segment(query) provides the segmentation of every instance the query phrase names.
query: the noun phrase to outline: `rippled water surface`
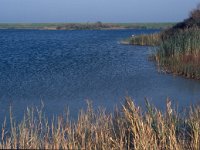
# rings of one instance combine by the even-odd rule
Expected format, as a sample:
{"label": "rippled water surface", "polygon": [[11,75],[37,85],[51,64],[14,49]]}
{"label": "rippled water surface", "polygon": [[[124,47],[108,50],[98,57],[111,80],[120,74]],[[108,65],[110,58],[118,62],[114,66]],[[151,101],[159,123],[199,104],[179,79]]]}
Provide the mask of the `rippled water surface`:
{"label": "rippled water surface", "polygon": [[77,113],[79,109],[86,106],[85,100],[88,99],[92,100],[95,106],[105,106],[108,110],[113,108],[114,106],[123,102],[124,96],[128,95],[134,98],[137,105],[144,105],[144,98],[146,97],[157,106],[163,109],[167,96],[181,107],[200,102],[200,81],[190,80],[179,77],[158,73],[155,64],[147,59],[152,50],[150,47],[120,45],[118,41],[133,34],[157,32],[154,30],[121,30],[99,31],[51,31],[17,30],[0,30],[0,107],[1,117],[8,112],[8,106],[12,104],[16,117],[22,115],[27,105],[39,105],[43,101],[45,105],[45,110],[47,114],[57,114],[63,111],[66,106],[69,106],[72,115]]}

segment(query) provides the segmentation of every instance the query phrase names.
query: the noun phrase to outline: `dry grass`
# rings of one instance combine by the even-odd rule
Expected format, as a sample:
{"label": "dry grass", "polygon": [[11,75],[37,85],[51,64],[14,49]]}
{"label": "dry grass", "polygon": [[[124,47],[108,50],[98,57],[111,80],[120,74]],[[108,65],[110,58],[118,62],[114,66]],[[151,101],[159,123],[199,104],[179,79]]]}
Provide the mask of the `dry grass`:
{"label": "dry grass", "polygon": [[86,111],[81,111],[76,122],[69,120],[69,114],[67,111],[64,116],[59,116],[49,121],[42,112],[42,110],[28,108],[23,120],[18,124],[13,120],[12,111],[10,114],[10,128],[6,128],[6,120],[3,124],[2,129],[2,134],[0,142],[0,148],[3,149],[127,149],[144,150],[148,149],[163,150],[185,149],[200,150],[200,106],[192,107],[188,113],[182,114],[178,114],[175,110],[171,108],[171,103],[168,99],[165,113],[153,107],[147,102],[147,110],[142,112],[141,108],[135,105],[131,98],[127,97],[125,103],[120,110],[116,109],[113,113],[108,113],[103,109],[98,109],[96,112],[92,107],[91,103],[88,103],[88,107]]}

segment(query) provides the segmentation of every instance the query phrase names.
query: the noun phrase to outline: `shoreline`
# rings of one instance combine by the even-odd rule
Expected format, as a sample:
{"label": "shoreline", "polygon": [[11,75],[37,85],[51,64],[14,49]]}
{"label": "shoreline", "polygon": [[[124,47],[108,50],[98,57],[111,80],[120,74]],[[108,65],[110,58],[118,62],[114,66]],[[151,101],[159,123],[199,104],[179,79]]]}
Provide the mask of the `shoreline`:
{"label": "shoreline", "polygon": [[[81,30],[126,30],[131,29],[129,30],[136,29],[136,30],[139,29],[143,29],[141,28],[108,28],[94,29],[63,29],[49,28],[42,29],[41,27],[41,29],[29,28],[0,28],[0,30],[40,30],[55,31],[66,31]],[[147,28],[146,30],[148,30]]]}
{"label": "shoreline", "polygon": [[30,29],[39,30],[118,30],[123,29],[121,30],[128,29],[165,29],[170,27],[174,25],[174,23],[104,23],[98,22],[96,23],[29,23],[25,24],[21,23],[0,23],[0,29],[23,29],[32,30]]}

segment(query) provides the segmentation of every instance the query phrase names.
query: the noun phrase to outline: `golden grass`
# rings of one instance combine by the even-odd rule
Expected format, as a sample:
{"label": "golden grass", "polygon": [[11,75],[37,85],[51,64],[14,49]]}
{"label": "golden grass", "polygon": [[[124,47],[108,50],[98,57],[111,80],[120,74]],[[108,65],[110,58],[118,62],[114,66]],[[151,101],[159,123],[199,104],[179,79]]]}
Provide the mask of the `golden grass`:
{"label": "golden grass", "polygon": [[12,111],[10,114],[10,127],[6,127],[6,120],[2,126],[0,145],[0,149],[90,149],[115,149],[120,150],[124,149],[147,150],[151,149],[160,150],[180,150],[185,149],[200,150],[200,106],[191,107],[189,113],[185,113],[185,115],[177,113],[174,109],[171,108],[171,103],[168,99],[166,106],[166,111],[162,112],[154,107],[153,107],[147,102],[147,107],[146,111],[142,111],[141,108],[135,105],[131,98],[127,97],[125,103],[121,109],[117,109],[112,113],[106,113],[105,109],[99,109],[95,112],[90,102],[88,103],[88,107],[86,111],[80,111],[77,121],[69,120],[69,115],[68,110],[64,115],[53,118],[49,121],[40,109],[28,108],[23,120],[19,123],[16,123],[13,119]]}

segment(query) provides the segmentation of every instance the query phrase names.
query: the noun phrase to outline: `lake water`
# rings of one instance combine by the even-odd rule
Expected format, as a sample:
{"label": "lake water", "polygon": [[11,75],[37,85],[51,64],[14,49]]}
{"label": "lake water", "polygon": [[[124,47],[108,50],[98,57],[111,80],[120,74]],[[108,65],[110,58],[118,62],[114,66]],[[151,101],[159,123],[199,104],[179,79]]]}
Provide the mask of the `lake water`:
{"label": "lake water", "polygon": [[191,80],[180,77],[176,77],[172,75],[158,73],[155,63],[148,60],[148,55],[152,53],[152,48],[148,47],[120,45],[119,41],[134,34],[158,32],[157,30],[119,30],[97,31],[50,31],[28,30],[0,30],[0,122],[8,111],[9,105],[13,105],[13,111],[16,118],[20,118],[27,106],[39,106],[42,100],[45,105],[45,111],[47,115],[58,114],[63,112],[64,108],[69,107],[72,116],[76,116],[80,108],[85,108],[86,104],[85,99],[93,100],[94,107],[101,106],[105,107],[111,111],[115,105],[122,104],[125,96],[131,96],[135,101],[137,105],[144,106],[144,100],[146,96],[152,103],[162,109],[164,109],[167,96],[175,103],[173,104],[178,104],[180,108],[195,104],[200,102],[200,81]]}

